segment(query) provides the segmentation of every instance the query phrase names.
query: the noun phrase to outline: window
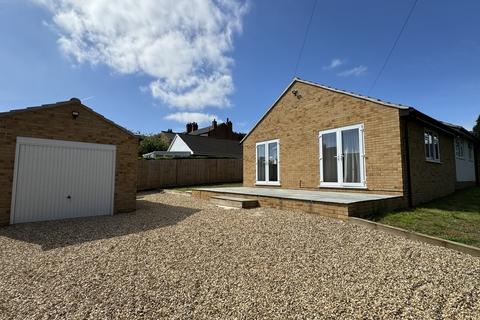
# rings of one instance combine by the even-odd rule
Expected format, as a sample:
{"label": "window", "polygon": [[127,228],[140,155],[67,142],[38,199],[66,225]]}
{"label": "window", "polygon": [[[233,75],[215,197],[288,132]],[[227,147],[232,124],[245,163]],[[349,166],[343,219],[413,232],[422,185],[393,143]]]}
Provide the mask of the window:
{"label": "window", "polygon": [[469,142],[468,145],[468,158],[471,162],[472,161],[474,160],[473,145],[473,144]]}
{"label": "window", "polygon": [[364,188],[366,185],[364,169],[364,155],[363,124],[349,126],[323,131],[319,133],[320,158],[320,187],[339,187]]}
{"label": "window", "polygon": [[268,141],[262,142],[256,144],[256,184],[268,184],[279,185],[279,140],[272,140]]}
{"label": "window", "polygon": [[426,160],[428,161],[439,162],[440,160],[440,154],[439,139],[438,134],[428,130],[425,130],[424,135],[425,152]]}
{"label": "window", "polygon": [[464,157],[464,143],[463,139],[459,138],[455,138],[455,154],[457,158],[459,158],[463,159]]}

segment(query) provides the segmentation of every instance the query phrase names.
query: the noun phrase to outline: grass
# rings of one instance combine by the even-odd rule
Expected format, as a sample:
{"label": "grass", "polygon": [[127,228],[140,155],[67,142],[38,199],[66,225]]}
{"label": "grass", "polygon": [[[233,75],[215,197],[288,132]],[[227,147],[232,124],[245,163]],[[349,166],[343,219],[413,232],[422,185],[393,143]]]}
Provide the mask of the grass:
{"label": "grass", "polygon": [[407,211],[391,212],[375,218],[375,221],[381,223],[437,237],[470,245],[480,247],[480,186],[456,192],[452,195],[439,199]]}
{"label": "grass", "polygon": [[184,192],[188,192],[193,190],[191,189],[200,188],[212,188],[231,187],[241,187],[242,185],[242,183],[226,183],[224,184],[217,184],[199,185],[191,186],[175,188],[172,188],[172,190]]}

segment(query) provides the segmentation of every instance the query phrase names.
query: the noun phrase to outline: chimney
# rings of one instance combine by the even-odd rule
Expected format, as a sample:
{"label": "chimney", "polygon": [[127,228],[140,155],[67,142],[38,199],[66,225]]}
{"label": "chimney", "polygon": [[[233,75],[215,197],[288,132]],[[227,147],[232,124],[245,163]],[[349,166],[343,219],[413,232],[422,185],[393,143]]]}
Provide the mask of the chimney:
{"label": "chimney", "polygon": [[186,126],[186,132],[189,133],[191,132],[193,127],[192,123],[187,123]]}
{"label": "chimney", "polygon": [[227,118],[227,119],[226,123],[229,130],[232,131],[233,131],[233,125],[231,121]]}
{"label": "chimney", "polygon": [[198,124],[195,122],[193,122],[192,125],[192,131],[194,131],[198,130]]}
{"label": "chimney", "polygon": [[212,122],[212,126],[215,130],[217,127],[217,122],[215,118]]}

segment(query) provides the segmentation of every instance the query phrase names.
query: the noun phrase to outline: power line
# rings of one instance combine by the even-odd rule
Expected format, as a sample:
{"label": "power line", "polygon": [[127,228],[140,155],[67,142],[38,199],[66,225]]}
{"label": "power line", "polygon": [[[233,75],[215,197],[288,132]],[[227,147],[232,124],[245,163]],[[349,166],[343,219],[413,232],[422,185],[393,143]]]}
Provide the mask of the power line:
{"label": "power line", "polygon": [[296,76],[297,70],[298,72],[298,67],[302,56],[305,45],[309,32],[311,23],[314,15],[318,0],[315,0],[314,3],[309,20],[308,21],[302,44],[300,49],[298,57],[296,62],[293,76]]}
{"label": "power line", "polygon": [[417,4],[418,0],[415,0],[404,22],[402,27],[395,40],[379,72],[368,92],[369,95],[372,90],[373,90],[382,74],[392,54],[396,47],[398,42],[408,23],[412,15]]}

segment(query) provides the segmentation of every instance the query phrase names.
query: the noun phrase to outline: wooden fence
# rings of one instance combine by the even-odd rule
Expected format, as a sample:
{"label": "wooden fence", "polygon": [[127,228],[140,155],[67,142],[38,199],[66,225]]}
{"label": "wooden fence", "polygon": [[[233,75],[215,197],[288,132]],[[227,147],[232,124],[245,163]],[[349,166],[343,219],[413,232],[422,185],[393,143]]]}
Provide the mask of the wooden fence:
{"label": "wooden fence", "polygon": [[189,186],[194,185],[220,183],[241,182],[243,178],[243,166],[242,159],[171,159],[167,160],[139,160],[137,172],[137,191],[159,188]]}

